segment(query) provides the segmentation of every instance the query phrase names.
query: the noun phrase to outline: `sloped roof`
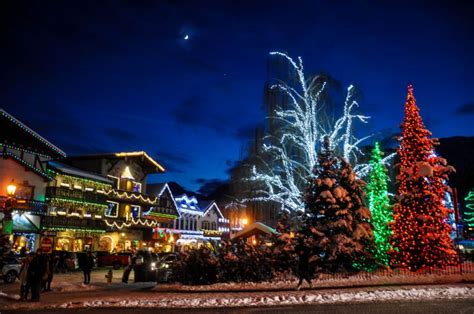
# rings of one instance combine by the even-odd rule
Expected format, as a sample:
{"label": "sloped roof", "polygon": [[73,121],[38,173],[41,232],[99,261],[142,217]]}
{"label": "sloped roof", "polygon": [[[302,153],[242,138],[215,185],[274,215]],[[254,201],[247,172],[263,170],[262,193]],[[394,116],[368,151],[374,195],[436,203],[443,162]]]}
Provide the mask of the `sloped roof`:
{"label": "sloped roof", "polygon": [[276,234],[277,232],[276,230],[260,222],[255,222],[237,233],[232,237],[232,239],[244,237],[248,237],[258,233],[262,233],[270,235],[272,234]]}
{"label": "sloped roof", "polygon": [[112,184],[113,182],[109,179],[107,178],[94,173],[89,172],[78,169],[60,162],[54,161],[48,161],[47,166],[51,169],[60,173],[72,176],[79,177],[100,182]]}
{"label": "sloped roof", "polygon": [[53,158],[63,158],[67,155],[60,149],[44,138],[20,121],[2,109],[0,109],[0,146],[10,146],[22,150],[28,151]]}
{"label": "sloped roof", "polygon": [[68,159],[72,161],[77,160],[97,160],[102,159],[115,160],[113,159],[135,160],[140,162],[143,168],[146,173],[161,173],[165,171],[165,168],[148,155],[145,151],[136,151],[134,152],[128,152],[108,153],[98,154],[84,155],[68,157]]}

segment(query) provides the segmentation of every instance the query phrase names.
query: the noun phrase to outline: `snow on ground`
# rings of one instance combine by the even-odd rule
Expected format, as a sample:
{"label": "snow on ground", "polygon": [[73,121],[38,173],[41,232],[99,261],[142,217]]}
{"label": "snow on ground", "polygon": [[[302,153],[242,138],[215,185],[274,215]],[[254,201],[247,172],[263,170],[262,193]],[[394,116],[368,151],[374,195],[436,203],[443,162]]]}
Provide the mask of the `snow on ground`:
{"label": "snow on ground", "polygon": [[44,308],[86,308],[109,307],[125,308],[130,307],[163,308],[205,308],[228,307],[269,306],[297,305],[306,304],[335,304],[348,303],[398,301],[423,300],[469,299],[474,299],[474,287],[437,287],[436,288],[384,289],[369,291],[348,291],[332,292],[304,291],[297,293],[292,293],[275,295],[270,293],[263,294],[228,294],[220,296],[212,293],[201,293],[184,296],[170,296],[155,294],[145,297],[128,299],[123,297],[116,297],[93,300],[71,301],[58,304],[48,304],[43,307],[39,304],[17,303],[20,307],[13,305],[7,308],[12,309],[17,308],[28,309],[38,308],[38,304]]}

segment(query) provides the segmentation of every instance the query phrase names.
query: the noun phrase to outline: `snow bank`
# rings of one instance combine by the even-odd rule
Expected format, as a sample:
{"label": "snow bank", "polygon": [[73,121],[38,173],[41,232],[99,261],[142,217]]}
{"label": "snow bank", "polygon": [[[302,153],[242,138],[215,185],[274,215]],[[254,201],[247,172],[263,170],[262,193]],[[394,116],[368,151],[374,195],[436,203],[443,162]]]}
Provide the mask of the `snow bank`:
{"label": "snow bank", "polygon": [[250,293],[246,295],[233,294],[200,293],[185,297],[181,294],[172,296],[156,294],[129,299],[122,297],[110,297],[99,300],[81,300],[52,304],[38,304],[18,303],[9,305],[9,309],[14,309],[63,308],[67,309],[74,308],[98,308],[105,307],[126,308],[130,307],[139,308],[204,308],[264,306],[276,306],[310,304],[332,304],[393,301],[435,300],[468,299],[474,299],[474,287],[436,287],[438,288],[387,289],[368,291],[355,291],[323,292],[309,291],[291,292],[278,294],[264,293]]}

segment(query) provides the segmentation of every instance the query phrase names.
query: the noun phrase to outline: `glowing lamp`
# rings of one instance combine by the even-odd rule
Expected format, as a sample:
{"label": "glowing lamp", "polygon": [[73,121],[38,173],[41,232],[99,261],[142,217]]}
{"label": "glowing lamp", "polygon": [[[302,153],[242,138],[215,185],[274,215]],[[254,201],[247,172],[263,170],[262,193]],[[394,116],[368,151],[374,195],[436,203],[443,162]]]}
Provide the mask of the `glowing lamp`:
{"label": "glowing lamp", "polygon": [[10,197],[14,197],[16,192],[17,187],[14,182],[14,180],[12,180],[10,184],[7,187],[7,195]]}
{"label": "glowing lamp", "polygon": [[244,226],[248,224],[248,220],[249,219],[245,218],[243,220],[242,218],[242,223]]}

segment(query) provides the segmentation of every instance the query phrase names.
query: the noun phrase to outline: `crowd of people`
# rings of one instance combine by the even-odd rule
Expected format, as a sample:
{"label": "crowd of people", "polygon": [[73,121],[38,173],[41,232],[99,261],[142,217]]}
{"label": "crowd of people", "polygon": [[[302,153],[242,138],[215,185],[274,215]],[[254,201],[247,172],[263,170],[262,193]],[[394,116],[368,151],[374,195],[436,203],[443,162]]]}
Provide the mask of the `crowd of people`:
{"label": "crowd of people", "polygon": [[20,300],[26,301],[31,291],[31,301],[39,301],[41,292],[51,291],[51,283],[53,279],[55,258],[48,254],[43,254],[40,248],[36,253],[29,253],[23,260],[19,275],[20,287]]}
{"label": "crowd of people", "polygon": [[[58,271],[60,262],[60,257],[56,255],[48,254],[43,253],[41,249],[37,249],[36,253],[28,253],[22,260],[22,265],[18,276],[20,284],[20,300],[24,301],[28,300],[29,294],[31,293],[30,301],[39,301],[41,292],[46,292],[51,291],[51,283],[52,283],[55,271]],[[84,274],[84,284],[89,284],[91,271],[94,265],[94,260],[91,252],[88,252],[84,260],[80,266]]]}

